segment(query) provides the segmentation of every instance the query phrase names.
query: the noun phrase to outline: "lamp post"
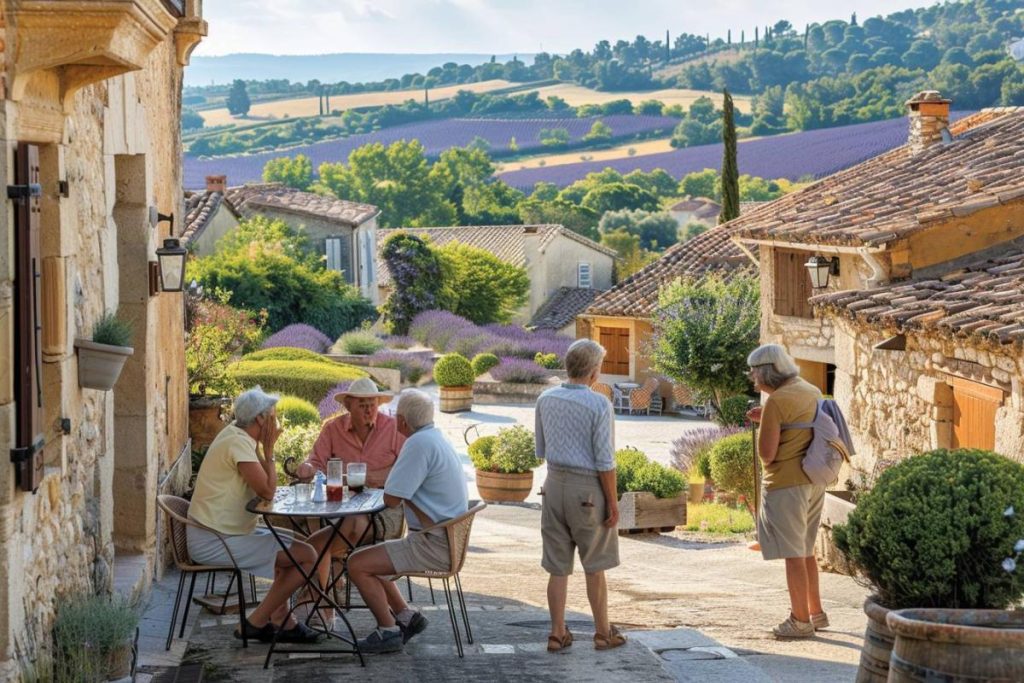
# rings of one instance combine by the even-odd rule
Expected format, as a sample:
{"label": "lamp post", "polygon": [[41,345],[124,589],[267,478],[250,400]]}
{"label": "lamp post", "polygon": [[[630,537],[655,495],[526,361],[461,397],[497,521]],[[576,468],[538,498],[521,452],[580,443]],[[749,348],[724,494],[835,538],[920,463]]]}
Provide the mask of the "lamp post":
{"label": "lamp post", "polygon": [[161,289],[168,292],[180,292],[183,288],[185,269],[185,261],[187,254],[187,249],[181,246],[179,240],[175,238],[168,238],[163,241],[163,246],[155,251],[159,262]]}
{"label": "lamp post", "polygon": [[830,258],[818,255],[814,255],[805,264],[810,276],[813,289],[821,289],[827,287],[829,283],[830,275],[838,275],[838,267],[839,263],[838,258]]}

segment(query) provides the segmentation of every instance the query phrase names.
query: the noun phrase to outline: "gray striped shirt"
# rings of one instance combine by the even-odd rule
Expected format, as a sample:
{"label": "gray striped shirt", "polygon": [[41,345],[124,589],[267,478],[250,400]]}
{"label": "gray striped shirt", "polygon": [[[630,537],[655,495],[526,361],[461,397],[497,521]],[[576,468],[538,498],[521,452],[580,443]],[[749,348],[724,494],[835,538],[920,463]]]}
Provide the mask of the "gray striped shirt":
{"label": "gray striped shirt", "polygon": [[538,399],[536,406],[536,445],[538,457],[553,465],[597,472],[614,470],[614,416],[611,405],[607,398],[582,385],[564,384],[544,391]]}

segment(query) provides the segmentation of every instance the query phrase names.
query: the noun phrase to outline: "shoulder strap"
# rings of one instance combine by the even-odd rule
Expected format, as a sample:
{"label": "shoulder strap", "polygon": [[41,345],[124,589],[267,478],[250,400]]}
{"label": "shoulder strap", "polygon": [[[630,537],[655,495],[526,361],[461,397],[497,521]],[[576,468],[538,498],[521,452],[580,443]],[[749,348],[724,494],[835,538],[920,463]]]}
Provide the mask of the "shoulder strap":
{"label": "shoulder strap", "polygon": [[790,429],[813,429],[819,413],[822,408],[822,399],[818,399],[816,407],[815,414],[811,422],[791,423],[781,424],[779,428],[783,430]]}

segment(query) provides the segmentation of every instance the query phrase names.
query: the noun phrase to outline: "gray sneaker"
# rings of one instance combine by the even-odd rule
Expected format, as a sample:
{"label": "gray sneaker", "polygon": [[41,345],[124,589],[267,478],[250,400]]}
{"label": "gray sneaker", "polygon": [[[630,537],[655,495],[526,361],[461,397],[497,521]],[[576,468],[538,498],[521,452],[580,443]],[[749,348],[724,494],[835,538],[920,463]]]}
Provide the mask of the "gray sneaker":
{"label": "gray sneaker", "polygon": [[383,631],[378,628],[365,638],[358,641],[359,650],[364,653],[377,654],[400,652],[403,648],[403,636],[401,631]]}
{"label": "gray sneaker", "polygon": [[403,644],[408,642],[414,636],[424,631],[428,623],[427,619],[419,612],[414,612],[407,625],[400,622],[396,621],[401,631]]}

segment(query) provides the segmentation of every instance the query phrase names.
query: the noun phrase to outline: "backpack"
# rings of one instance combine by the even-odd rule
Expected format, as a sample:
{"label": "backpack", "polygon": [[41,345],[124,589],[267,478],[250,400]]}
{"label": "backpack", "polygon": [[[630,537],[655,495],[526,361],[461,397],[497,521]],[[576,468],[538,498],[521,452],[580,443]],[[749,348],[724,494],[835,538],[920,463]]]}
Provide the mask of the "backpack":
{"label": "backpack", "polygon": [[[811,422],[782,424],[780,429],[812,429],[812,439],[802,460],[801,466],[812,484],[827,486],[837,484],[842,464],[850,461],[850,451],[836,423],[824,408],[825,400],[819,398],[814,418]],[[829,412],[838,411],[838,406],[833,405],[828,407]]]}

